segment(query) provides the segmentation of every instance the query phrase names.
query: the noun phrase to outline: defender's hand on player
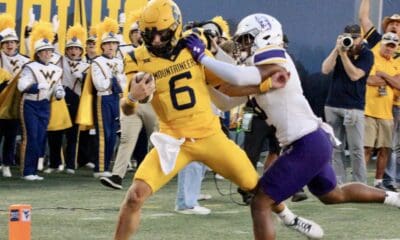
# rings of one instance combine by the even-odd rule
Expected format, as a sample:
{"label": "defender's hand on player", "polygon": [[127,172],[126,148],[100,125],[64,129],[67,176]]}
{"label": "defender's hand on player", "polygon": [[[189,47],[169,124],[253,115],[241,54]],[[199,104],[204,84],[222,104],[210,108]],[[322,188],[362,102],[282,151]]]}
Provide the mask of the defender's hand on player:
{"label": "defender's hand on player", "polygon": [[205,46],[204,44],[196,34],[190,34],[189,36],[185,38],[185,42],[186,46],[190,51],[194,59],[198,62],[202,61],[201,60],[205,55]]}
{"label": "defender's hand on player", "polygon": [[284,71],[280,71],[278,72],[277,72],[271,76],[272,82],[272,87],[273,89],[277,89],[285,87],[285,86],[287,82],[290,78],[290,72]]}

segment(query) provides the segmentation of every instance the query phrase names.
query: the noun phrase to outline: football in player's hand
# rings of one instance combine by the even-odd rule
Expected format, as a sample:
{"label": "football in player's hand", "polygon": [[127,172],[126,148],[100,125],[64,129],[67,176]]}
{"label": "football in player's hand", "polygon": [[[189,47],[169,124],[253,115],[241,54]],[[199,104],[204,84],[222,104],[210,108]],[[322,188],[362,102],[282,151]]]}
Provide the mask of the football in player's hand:
{"label": "football in player's hand", "polygon": [[141,103],[145,103],[150,102],[153,96],[152,95],[155,90],[155,79],[153,75],[149,73],[145,72],[139,72],[135,74],[134,78],[131,83],[130,88],[130,92],[134,98],[138,100]]}
{"label": "football in player's hand", "polygon": [[139,72],[135,74],[135,79],[136,83],[140,83],[141,81],[145,80],[145,82],[146,84],[152,81],[153,79],[154,81],[154,78],[152,74],[145,72]]}

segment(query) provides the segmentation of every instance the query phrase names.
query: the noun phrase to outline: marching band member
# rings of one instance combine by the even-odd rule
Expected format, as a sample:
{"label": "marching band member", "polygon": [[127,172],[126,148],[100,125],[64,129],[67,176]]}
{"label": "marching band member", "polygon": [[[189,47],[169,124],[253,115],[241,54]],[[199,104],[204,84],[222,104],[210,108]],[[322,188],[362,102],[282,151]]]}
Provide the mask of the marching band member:
{"label": "marching band member", "polygon": [[[120,141],[112,171],[112,176],[108,177],[104,176],[100,178],[101,183],[106,186],[116,189],[122,189],[122,181],[125,176],[127,171],[131,164],[131,157],[135,149],[140,148],[146,153],[148,148],[148,139],[150,139],[150,135],[158,128],[158,121],[154,111],[150,103],[138,105],[133,115],[125,114],[123,110],[120,119],[121,130]],[[124,29],[124,35],[128,35],[131,44],[123,45],[119,45],[119,50],[125,53],[125,61],[132,61],[133,50],[141,45],[143,41],[142,40],[138,24],[138,21],[140,14],[136,11],[129,14]],[[129,65],[126,65],[125,69],[125,73],[128,79],[131,79],[135,73],[135,69],[131,69]],[[140,134],[143,126],[147,135],[142,135]],[[136,159],[138,166],[142,159]],[[127,97],[127,90],[124,97]]]}
{"label": "marching band member", "polygon": [[[65,100],[67,104],[69,115],[73,121],[75,119],[79,103],[83,80],[89,67],[88,63],[82,61],[83,49],[83,44],[86,40],[86,30],[80,25],[74,25],[67,30],[67,41],[65,47],[65,56],[61,56],[60,62],[60,66],[63,70],[63,86],[65,87],[66,95]],[[62,142],[64,134],[66,135],[66,152],[65,157],[66,169],[66,173],[71,174],[75,174],[76,162],[76,152],[78,140],[79,129],[79,125],[73,123],[72,127],[66,129],[55,131],[49,131],[48,135],[50,151],[50,167],[44,172],[49,173],[53,172],[62,164],[61,160]]]}
{"label": "marching band member", "polygon": [[[29,61],[29,58],[18,53],[19,39],[15,31],[15,20],[10,14],[0,14],[0,49],[1,47],[0,56],[0,66],[5,75],[9,75],[8,80],[12,79],[20,72],[23,65]],[[0,118],[0,142],[3,137],[4,139],[2,154],[3,159],[2,168],[2,173],[3,177],[11,177],[12,175],[9,167],[14,164],[16,143],[16,139],[18,128],[18,119],[9,119],[2,116]],[[10,81],[4,81],[0,87],[0,89],[6,87]]]}
{"label": "marching band member", "polygon": [[110,163],[113,153],[114,146],[116,141],[116,133],[119,126],[119,99],[126,81],[126,77],[124,73],[124,68],[123,61],[115,56],[118,48],[119,42],[116,36],[118,32],[118,22],[110,18],[106,18],[101,25],[99,33],[100,41],[97,42],[98,48],[102,54],[98,57],[94,59],[91,65],[91,71],[92,81],[97,94],[97,100],[95,104],[95,125],[99,144],[98,161],[94,170],[94,177],[111,176],[110,169]]}
{"label": "marching band member", "polygon": [[[90,126],[80,125],[79,142],[78,150],[77,155],[77,161],[78,167],[86,166],[92,169],[95,167],[95,163],[97,160],[96,155],[98,151],[98,142],[96,138],[96,128],[92,125]],[[98,25],[91,26],[89,30],[85,48],[85,54],[82,61],[86,63],[91,64],[93,59],[97,57],[98,55],[96,48],[97,32],[100,24],[96,24]],[[78,122],[75,123],[79,124]],[[82,87],[83,90],[83,84]],[[82,98],[79,99],[82,100]]]}
{"label": "marching band member", "polygon": [[21,113],[21,119],[22,135],[23,139],[21,147],[21,162],[23,175],[23,179],[31,181],[38,180],[43,180],[43,177],[37,175],[37,164],[39,158],[44,151],[46,136],[46,130],[49,122],[50,114],[50,101],[53,97],[58,100],[63,99],[66,94],[61,84],[62,73],[62,69],[50,63],[50,59],[54,50],[54,46],[50,43],[53,41],[54,35],[50,24],[45,22],[40,22],[32,29],[31,42],[32,49],[34,50],[33,61],[26,64],[23,68],[17,85],[18,89],[22,94]]}
{"label": "marching band member", "polygon": [[95,57],[97,57],[96,47],[97,31],[99,26],[95,25],[90,27],[88,37],[86,41],[86,45],[85,49],[86,53],[83,60],[88,63],[90,64]]}

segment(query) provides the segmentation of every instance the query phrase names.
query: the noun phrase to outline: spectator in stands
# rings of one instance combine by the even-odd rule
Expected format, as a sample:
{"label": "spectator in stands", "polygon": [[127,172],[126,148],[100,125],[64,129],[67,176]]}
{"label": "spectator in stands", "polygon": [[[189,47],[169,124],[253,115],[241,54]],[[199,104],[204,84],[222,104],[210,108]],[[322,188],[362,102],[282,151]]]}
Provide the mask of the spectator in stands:
{"label": "spectator in stands", "polygon": [[383,185],[383,177],[389,155],[389,151],[392,146],[393,114],[392,115],[394,89],[400,90],[400,76],[397,68],[398,64],[393,57],[396,49],[399,43],[399,38],[397,34],[390,32],[383,34],[378,53],[374,51],[375,62],[367,82],[365,114],[365,157],[367,164],[370,159],[374,149],[377,149],[377,159],[374,186],[381,189],[388,190]]}
{"label": "spectator in stands", "polygon": [[[385,171],[383,179],[383,186],[395,192],[397,183],[395,182],[400,183],[400,122],[400,110],[398,106],[400,106],[399,98],[400,94],[397,90],[394,90],[395,99],[394,97],[393,116],[394,121],[393,138],[392,147],[394,151],[394,154],[388,154],[389,159]],[[369,16],[370,12],[370,0],[362,0],[360,5],[359,14],[359,18],[363,31],[365,34],[364,38],[368,41],[369,47],[375,51],[379,51],[379,43],[382,38],[382,34],[378,33]],[[391,17],[387,16],[383,19],[382,24],[382,30],[385,32],[383,33],[390,32],[396,33],[400,37],[400,15],[394,13]],[[395,53],[395,59],[399,56],[398,48]]]}
{"label": "spectator in stands", "polygon": [[[328,74],[333,72],[333,78],[329,90],[325,108],[326,121],[333,127],[335,135],[343,144],[334,148],[333,155],[333,165],[339,185],[347,182],[345,163],[345,144],[347,141],[352,167],[353,181],[366,183],[367,179],[366,173],[366,166],[364,158],[364,115],[366,83],[370,70],[373,64],[373,55],[369,49],[362,41],[361,30],[358,25],[349,25],[345,27],[343,34],[337,38],[335,46],[322,65],[322,74]],[[342,43],[345,37],[354,43],[348,48],[344,47]]]}
{"label": "spectator in stands", "polygon": [[22,94],[21,112],[23,139],[21,150],[21,162],[23,166],[23,179],[30,181],[41,180],[44,179],[36,174],[37,170],[39,156],[41,157],[45,147],[46,131],[49,122],[50,114],[50,100],[54,97],[58,100],[64,98],[65,92],[61,84],[62,69],[50,63],[50,59],[54,50],[54,46],[51,43],[54,37],[54,33],[48,23],[40,22],[33,28],[31,39],[32,50],[34,51],[33,61],[23,67],[18,83],[18,89]]}
{"label": "spectator in stands", "polygon": [[[28,62],[29,58],[20,54],[18,51],[19,43],[19,39],[15,31],[15,21],[13,16],[4,13],[0,15],[0,25],[2,29],[0,29],[0,64],[2,76],[7,75],[6,80],[8,81],[3,81],[0,85],[0,92],[8,86],[13,78],[18,74],[19,74],[24,64]],[[19,126],[17,119],[10,119],[10,117],[0,116],[0,143],[4,138],[2,153],[2,174],[3,177],[12,177],[10,166],[14,165],[15,163],[16,139]]]}

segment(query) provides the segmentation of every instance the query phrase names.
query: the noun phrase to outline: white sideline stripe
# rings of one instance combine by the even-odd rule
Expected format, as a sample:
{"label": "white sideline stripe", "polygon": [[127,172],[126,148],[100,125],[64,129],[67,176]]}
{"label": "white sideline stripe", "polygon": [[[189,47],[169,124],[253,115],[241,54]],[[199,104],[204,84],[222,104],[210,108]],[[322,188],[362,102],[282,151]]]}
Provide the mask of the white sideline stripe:
{"label": "white sideline stripe", "polygon": [[234,210],[230,210],[226,211],[214,211],[214,213],[219,214],[236,214],[240,213],[240,211]]}
{"label": "white sideline stripe", "polygon": [[376,240],[400,240],[400,238],[394,238],[392,239],[373,239]]}
{"label": "white sideline stripe", "polygon": [[359,208],[353,208],[349,207],[347,208],[336,208],[339,210],[346,210],[344,211],[351,210],[359,210]]}
{"label": "white sideline stripe", "polygon": [[143,215],[143,218],[155,218],[166,217],[175,216],[175,214],[171,213],[156,213],[154,214],[149,214]]}
{"label": "white sideline stripe", "polygon": [[[176,216],[176,214],[172,213],[155,213],[153,214],[143,214],[143,217],[141,218],[156,218],[167,217]],[[235,210],[231,210],[229,211],[213,211],[212,214],[238,214],[242,212]]]}
{"label": "white sideline stripe", "polygon": [[236,234],[250,234],[250,232],[248,231],[232,231]]}
{"label": "white sideline stripe", "polygon": [[103,220],[106,218],[98,217],[91,217],[87,218],[81,218],[81,220],[88,221],[99,220]]}

